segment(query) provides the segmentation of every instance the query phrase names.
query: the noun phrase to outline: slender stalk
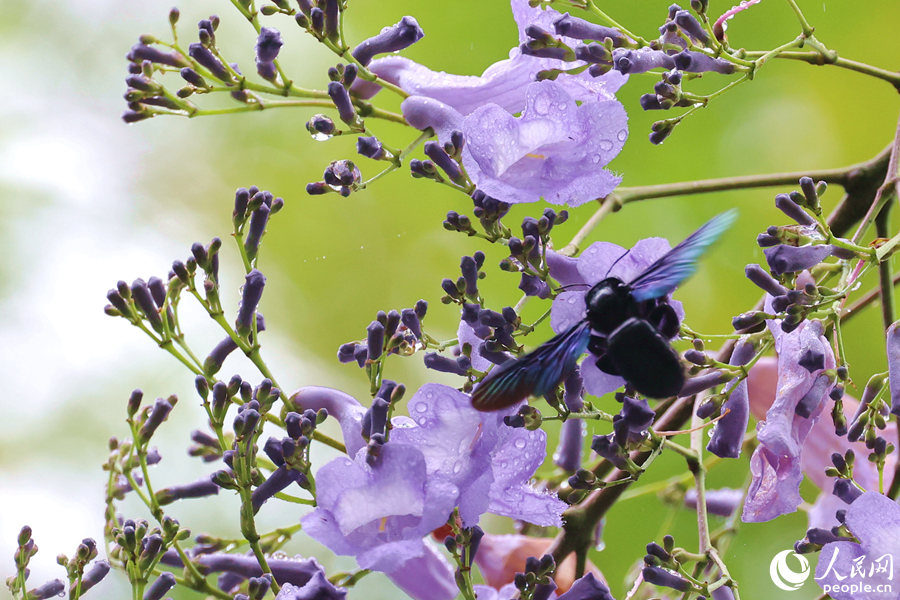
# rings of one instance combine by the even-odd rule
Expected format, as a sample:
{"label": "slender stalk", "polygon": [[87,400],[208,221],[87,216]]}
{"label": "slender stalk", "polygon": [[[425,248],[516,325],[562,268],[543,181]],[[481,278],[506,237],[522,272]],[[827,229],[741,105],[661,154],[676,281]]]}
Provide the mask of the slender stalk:
{"label": "slender stalk", "polygon": [[[780,54],[775,58],[803,61],[816,66],[831,65],[874,77],[884,80],[900,90],[900,73],[886,70],[864,63],[840,57],[835,53],[825,55],[816,51],[787,51]],[[767,53],[762,51],[752,51],[745,54],[748,58],[761,56]]]}
{"label": "slender stalk", "polygon": [[[881,299],[882,309],[882,318],[885,331],[895,322],[894,305],[894,288],[891,261],[890,256],[879,263],[878,267],[879,273],[879,294]],[[891,210],[894,203],[888,203],[881,211],[876,220],[876,235],[881,238],[887,238],[890,234],[889,227]]]}
{"label": "slender stalk", "polygon": [[803,32],[803,36],[807,38],[811,37],[815,29],[809,24],[795,0],[786,0],[795,13],[800,23]]}

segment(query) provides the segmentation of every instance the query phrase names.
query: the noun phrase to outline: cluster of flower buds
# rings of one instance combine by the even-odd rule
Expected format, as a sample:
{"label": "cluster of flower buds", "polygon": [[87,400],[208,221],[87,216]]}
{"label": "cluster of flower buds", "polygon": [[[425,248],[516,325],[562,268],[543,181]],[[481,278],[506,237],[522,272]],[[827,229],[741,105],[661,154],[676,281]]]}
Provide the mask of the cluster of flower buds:
{"label": "cluster of flower buds", "polygon": [[146,281],[138,277],[130,286],[124,281],[119,281],[114,289],[110,289],[107,294],[110,304],[105,307],[105,313],[111,316],[122,316],[137,325],[144,321],[155,332],[164,336],[170,335],[175,321],[170,305],[184,287],[178,279],[173,279],[175,273],[171,273],[168,285],[159,278],[155,276]]}
{"label": "cluster of flower buds", "polygon": [[[677,70],[672,70],[663,74],[660,82],[655,85],[653,94],[644,94],[640,99],[641,107],[645,110],[667,110],[673,107],[682,107],[691,106],[694,102],[685,98],[682,92],[681,86],[683,75],[681,71]],[[651,139],[654,143],[658,143],[662,141],[657,142]]]}
{"label": "cluster of flower buds", "polygon": [[424,160],[412,159],[409,164],[412,177],[431,179],[439,183],[446,183],[470,193],[474,188],[474,184],[470,181],[465,173],[462,163],[462,153],[465,142],[462,131],[454,130],[450,135],[450,139],[442,145],[436,141],[426,142],[423,149],[428,159]]}
{"label": "cluster of flower buds", "polygon": [[827,476],[836,478],[832,493],[846,503],[850,504],[863,493],[853,480],[853,467],[855,460],[855,454],[852,449],[849,449],[842,455],[836,452],[832,454],[831,458],[833,466],[826,469],[825,474]]}
{"label": "cluster of flower buds", "polygon": [[[57,563],[66,568],[69,583],[68,590],[66,584],[61,579],[54,579],[28,591],[22,586],[30,576],[28,565],[32,557],[39,551],[33,539],[31,527],[26,525],[19,531],[14,558],[17,573],[6,580],[6,584],[13,596],[34,600],[44,600],[63,595],[67,590],[72,598],[79,597],[92,588],[104,578],[111,568],[106,561],[97,561],[85,573],[85,566],[98,555],[95,540],[88,538],[84,539],[78,546],[75,555],[70,559],[61,553],[57,558]],[[75,595],[77,590],[81,591],[79,595]]]}
{"label": "cluster of flower buds", "polygon": [[[107,471],[114,473],[114,477],[107,492],[109,499],[115,499],[122,500],[127,492],[133,491],[132,481],[139,486],[143,485],[139,453],[132,452],[135,444],[129,438],[121,441],[115,437],[111,437],[108,445],[110,452],[109,457],[103,468]],[[161,456],[155,446],[151,448],[138,448],[138,452],[142,453],[147,467],[161,462]],[[140,390],[135,390],[132,394],[132,398],[137,394],[141,394]]]}
{"label": "cluster of flower buds", "polygon": [[232,222],[236,233],[244,236],[244,249],[249,261],[254,264],[258,256],[261,241],[265,233],[269,218],[280,211],[284,205],[283,198],[275,197],[269,191],[262,191],[254,185],[249,188],[239,188],[235,194],[235,202],[232,217]]}
{"label": "cluster of flower buds", "polygon": [[553,575],[556,570],[556,563],[551,555],[546,554],[539,559],[531,556],[526,559],[524,572],[516,573],[514,577],[514,585],[520,591],[521,597],[546,600],[554,593],[557,587],[553,579]]}
{"label": "cluster of flower buds", "polygon": [[852,442],[864,440],[868,449],[873,450],[873,456],[869,458],[874,462],[883,461],[885,456],[893,451],[893,445],[888,445],[878,432],[884,430],[890,415],[891,407],[881,398],[886,384],[886,377],[882,374],[876,374],[870,378],[865,387],[858,407],[850,422],[849,428],[847,432],[848,440]]}
{"label": "cluster of flower buds", "polygon": [[[130,577],[147,580],[155,567],[172,543],[186,539],[190,534],[189,530],[181,529],[179,523],[168,516],[164,516],[160,527],[149,528],[148,523],[142,519],[128,519],[112,529],[112,537],[116,544],[110,554],[113,559],[120,561]],[[161,600],[166,593],[173,588],[176,582],[173,573],[163,572],[146,589],[142,600]]]}
{"label": "cluster of flower buds", "polygon": [[339,0],[299,0],[300,12],[295,13],[295,19],[299,26],[305,29],[320,41],[328,41],[332,43],[340,43],[340,21],[344,3]]}
{"label": "cluster of flower buds", "polygon": [[127,406],[128,417],[137,432],[136,445],[139,449],[146,449],[148,442],[161,424],[168,416],[178,401],[178,397],[174,394],[165,399],[157,398],[153,405],[148,405],[141,408],[141,402],[143,398],[142,390],[136,389],[131,393]]}
{"label": "cluster of flower buds", "polygon": [[512,427],[524,428],[530,431],[534,431],[541,427],[543,420],[541,413],[538,409],[528,404],[526,404],[519,408],[515,415],[506,416],[503,420],[505,425]]}
{"label": "cluster of flower buds", "polygon": [[592,450],[601,457],[607,460],[617,468],[632,474],[639,474],[640,468],[630,458],[626,449],[616,441],[616,433],[594,436],[591,445]]}
{"label": "cluster of flower buds", "polygon": [[468,302],[482,303],[482,299],[478,287],[478,281],[485,278],[486,274],[482,270],[486,255],[481,251],[477,251],[471,256],[462,256],[460,263],[461,276],[455,281],[449,278],[442,279],[441,286],[446,295],[440,300],[445,304],[456,303],[462,305]]}
{"label": "cluster of flower buds", "polygon": [[[191,439],[193,443],[188,449],[189,456],[199,457],[205,462],[213,462],[222,458],[223,450],[221,445],[218,439],[208,433],[201,430],[193,430],[191,433]],[[198,381],[202,380],[205,385],[206,379],[202,376],[198,376]]]}
{"label": "cluster of flower buds", "polygon": [[406,387],[391,380],[383,380],[373,399],[372,405],[363,415],[361,431],[363,437],[367,443],[367,451],[366,462],[372,466],[376,466],[380,459],[382,446],[388,441],[391,428],[390,418],[394,407],[405,395]]}
{"label": "cluster of flower buds", "polygon": [[654,421],[656,416],[655,412],[650,408],[647,400],[634,398],[618,392],[615,396],[618,401],[622,402],[623,406],[619,413],[612,418],[615,443],[624,448],[642,442],[647,436],[647,431]]}
{"label": "cluster of flower buds", "polygon": [[354,64],[344,65],[339,63],[336,67],[329,68],[328,74],[331,81],[328,85],[327,92],[337,110],[340,119],[354,132],[361,132],[365,130],[364,122],[353,103],[349,90],[358,75],[358,67]]}
{"label": "cluster of flower buds", "polygon": [[311,485],[308,475],[310,466],[309,445],[317,426],[327,420],[328,412],[324,409],[317,411],[307,409],[303,413],[291,412],[287,413],[284,419],[287,435],[280,440],[270,436],[264,446],[263,450],[272,462],[276,465],[276,469],[252,492],[251,497],[254,512],[258,511],[263,504],[277,493],[282,491],[292,483],[296,482],[301,488],[310,489]]}
{"label": "cluster of flower buds", "polygon": [[809,177],[804,177],[799,180],[802,192],[794,191],[788,194],[777,194],[775,201],[776,207],[797,223],[794,225],[769,227],[766,232],[757,236],[757,244],[762,247],[772,274],[776,276],[798,272],[814,267],[831,255],[844,259],[854,258],[856,254],[851,250],[825,243],[830,234],[821,222],[821,214],[820,197],[826,192],[827,184],[823,181],[816,183]]}
{"label": "cluster of flower buds", "polygon": [[478,304],[464,303],[461,310],[461,320],[473,329],[474,335],[485,341],[477,348],[480,356],[495,364],[502,364],[511,358],[507,352],[518,352],[519,346],[512,334],[521,327],[521,319],[512,307],[505,307],[499,313],[490,309],[483,308]]}
{"label": "cluster of flower buds", "polygon": [[841,525],[832,527],[831,529],[817,528],[812,528],[806,531],[805,538],[794,543],[794,551],[798,554],[806,554],[820,551],[826,544],[838,541],[856,542],[857,540],[843,524],[846,516],[846,509],[837,511],[837,517]]}
{"label": "cluster of flower buds", "polygon": [[[502,202],[487,195],[483,191],[476,189],[471,195],[474,204],[473,213],[478,220],[488,240],[493,242],[503,238],[509,238],[511,234],[510,230],[501,223],[500,219],[508,213],[511,207],[510,203]],[[458,231],[471,236],[477,233],[470,218],[455,211],[449,211],[443,225],[445,229],[452,231]]]}
{"label": "cluster of flower buds", "polygon": [[539,219],[527,216],[522,223],[523,238],[511,237],[508,242],[510,257],[501,261],[500,268],[505,271],[522,273],[519,287],[527,296],[537,296],[543,299],[548,298],[552,292],[546,280],[549,270],[546,261],[546,252],[550,244],[550,234],[555,225],[564,223],[568,218],[568,212],[564,210],[558,213],[547,207]]}
{"label": "cluster of flower buds", "polygon": [[331,162],[324,172],[322,181],[307,183],[306,190],[309,195],[320,195],[334,192],[346,197],[355,191],[359,190],[362,183],[362,177],[359,169],[354,162],[346,159]]}
{"label": "cluster of flower buds", "polygon": [[392,310],[388,312],[379,311],[367,329],[367,337],[365,342],[351,342],[340,345],[337,358],[343,363],[356,361],[361,368],[377,360],[384,354],[400,354],[406,356],[413,354],[420,345],[424,335],[422,328],[422,320],[427,315],[428,303],[424,300],[419,300],[413,308],[405,308],[400,311]]}
{"label": "cluster of flower buds", "polygon": [[649,543],[646,548],[647,552],[644,558],[644,566],[642,570],[644,581],[657,586],[670,588],[680,592],[686,592],[693,588],[690,582],[677,573],[681,564],[677,558],[678,550],[674,546],[674,538],[670,535],[665,535],[662,546],[654,542]]}
{"label": "cluster of flower buds", "polygon": [[268,573],[264,573],[261,577],[250,577],[247,582],[247,594],[236,594],[233,600],[262,600],[270,588],[273,580],[272,575]]}
{"label": "cluster of flower buds", "polygon": [[477,525],[471,528],[462,528],[454,535],[448,535],[443,541],[445,547],[458,564],[455,577],[461,590],[464,585],[463,569],[470,569],[475,558],[482,539],[484,535],[484,531]]}

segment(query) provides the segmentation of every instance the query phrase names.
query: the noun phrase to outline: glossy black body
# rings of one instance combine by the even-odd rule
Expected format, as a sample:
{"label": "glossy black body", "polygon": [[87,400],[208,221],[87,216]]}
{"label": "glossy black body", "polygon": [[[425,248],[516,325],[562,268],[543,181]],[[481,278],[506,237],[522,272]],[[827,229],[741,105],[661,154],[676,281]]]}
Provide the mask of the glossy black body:
{"label": "glossy black body", "polygon": [[605,373],[623,377],[629,385],[642,395],[653,398],[662,398],[676,395],[684,384],[685,378],[678,354],[670,346],[668,340],[677,335],[679,328],[677,316],[664,297],[640,302],[633,297],[631,287],[616,278],[607,278],[591,288],[586,295],[586,318],[593,332],[587,349],[597,357],[596,364]]}

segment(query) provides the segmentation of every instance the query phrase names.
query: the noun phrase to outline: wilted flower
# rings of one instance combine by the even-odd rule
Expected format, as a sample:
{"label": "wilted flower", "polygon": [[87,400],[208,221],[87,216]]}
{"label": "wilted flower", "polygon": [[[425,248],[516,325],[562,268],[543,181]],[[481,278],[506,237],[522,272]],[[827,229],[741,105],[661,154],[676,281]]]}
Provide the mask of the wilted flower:
{"label": "wilted flower", "polygon": [[[820,321],[807,321],[789,333],[784,333],[778,321],[767,321],[775,339],[775,348],[778,353],[778,381],[775,401],[766,413],[766,420],[757,425],[759,445],[751,458],[751,472],[753,476],[742,517],[745,522],[761,522],[795,511],[802,501],[799,492],[799,486],[802,479],[801,460],[803,444],[822,412],[830,387],[822,390],[819,397],[804,400],[824,369],[809,370],[800,364],[801,358],[810,353],[824,355],[823,368],[831,369],[835,367],[834,355],[828,342],[823,335],[824,329]],[[801,401],[809,407],[808,418],[796,413]],[[769,295],[766,309],[770,309],[772,299]]]}

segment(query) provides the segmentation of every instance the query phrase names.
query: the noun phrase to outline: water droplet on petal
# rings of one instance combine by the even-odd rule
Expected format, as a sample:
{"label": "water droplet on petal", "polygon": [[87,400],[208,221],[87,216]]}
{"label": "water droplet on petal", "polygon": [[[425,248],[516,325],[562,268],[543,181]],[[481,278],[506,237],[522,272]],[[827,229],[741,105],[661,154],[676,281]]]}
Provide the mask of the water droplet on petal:
{"label": "water droplet on petal", "polygon": [[423,417],[419,419],[418,418],[417,422],[419,426],[424,427],[427,425],[428,421],[426,418]]}
{"label": "water droplet on petal", "polygon": [[453,466],[453,470],[454,474],[458,474],[461,470],[462,466],[461,462],[457,461]]}
{"label": "water droplet on petal", "polygon": [[534,104],[533,106],[536,113],[541,115],[545,115],[549,112],[550,106],[550,101],[544,96],[539,96],[534,100]]}
{"label": "water droplet on petal", "polygon": [[415,405],[415,410],[420,413],[425,413],[428,409],[428,407],[426,403],[420,402]]}
{"label": "water droplet on petal", "polygon": [[628,133],[626,129],[623,129],[618,132],[617,137],[619,141],[624,142],[627,138]]}
{"label": "water droplet on petal", "polygon": [[607,140],[601,140],[600,144],[600,148],[604,151],[607,152],[613,149],[613,144],[611,141]]}
{"label": "water droplet on petal", "polygon": [[601,160],[601,156],[599,155],[595,155],[592,157],[592,161],[594,164],[598,164]]}
{"label": "water droplet on petal", "polygon": [[521,450],[521,449],[525,448],[526,444],[525,440],[521,438],[518,438],[514,443],[515,447]]}
{"label": "water droplet on petal", "polygon": [[333,135],[320,132],[314,133],[310,135],[314,141],[326,141],[332,138]]}

